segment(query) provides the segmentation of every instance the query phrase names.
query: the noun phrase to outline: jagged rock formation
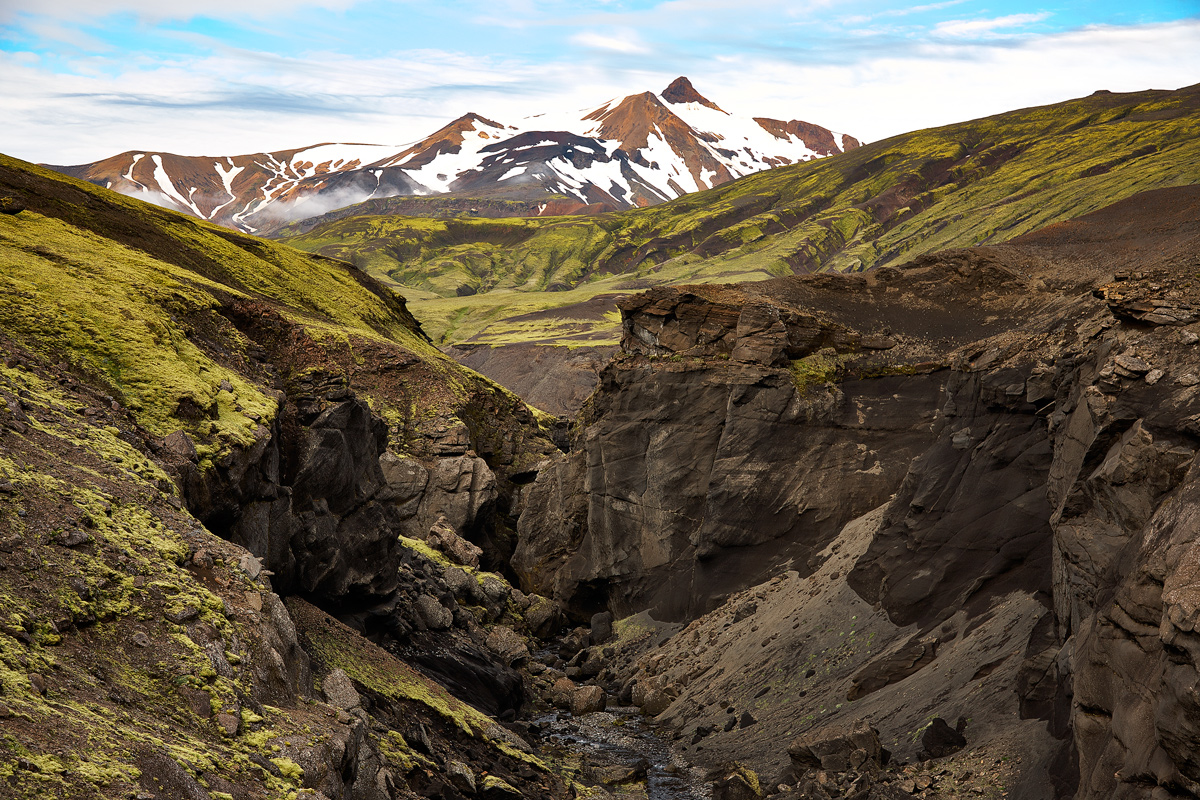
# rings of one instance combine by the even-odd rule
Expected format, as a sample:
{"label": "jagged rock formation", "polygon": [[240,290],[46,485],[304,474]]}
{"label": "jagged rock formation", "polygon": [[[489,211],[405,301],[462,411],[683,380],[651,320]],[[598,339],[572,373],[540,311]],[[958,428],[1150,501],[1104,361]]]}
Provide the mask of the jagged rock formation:
{"label": "jagged rock formation", "polygon": [[[686,620],[710,610],[624,674],[635,698],[666,697],[652,708],[709,764],[736,757],[808,797],[783,771],[790,763],[780,735],[868,718],[895,759],[944,756],[968,787],[980,756],[1010,758],[1000,779],[1026,797],[1192,796],[1200,787],[1190,696],[1197,679],[1191,593],[1197,399],[1194,272],[1200,264],[1200,190],[1182,187],[1151,192],[998,247],[944,252],[862,276],[795,278],[753,285],[660,289],[623,302],[624,354],[610,365],[582,416],[573,451],[554,460],[527,492],[514,565],[529,587],[554,594],[584,615],[600,607]],[[753,723],[727,725],[745,710]]]}

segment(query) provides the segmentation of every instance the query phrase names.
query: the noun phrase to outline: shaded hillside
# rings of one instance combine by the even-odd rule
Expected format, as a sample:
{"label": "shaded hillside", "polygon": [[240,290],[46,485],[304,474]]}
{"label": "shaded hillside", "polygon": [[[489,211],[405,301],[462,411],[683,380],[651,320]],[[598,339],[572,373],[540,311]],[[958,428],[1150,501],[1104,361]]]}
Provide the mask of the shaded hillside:
{"label": "shaded hillside", "polygon": [[767,171],[654,207],[587,218],[520,220],[415,220],[399,217],[349,218],[325,224],[287,241],[302,249],[354,260],[374,275],[443,299],[420,294],[423,320],[436,341],[504,343],[523,339],[508,328],[505,300],[487,295],[498,291],[551,292],[538,301],[547,308],[576,303],[602,292],[621,292],[631,279],[653,283],[753,280],[822,270],[851,271],[892,264],[935,249],[999,242],[1099,208],[1143,190],[1200,181],[1200,86],[1173,91],[1109,93],[893,137],[831,158]]}

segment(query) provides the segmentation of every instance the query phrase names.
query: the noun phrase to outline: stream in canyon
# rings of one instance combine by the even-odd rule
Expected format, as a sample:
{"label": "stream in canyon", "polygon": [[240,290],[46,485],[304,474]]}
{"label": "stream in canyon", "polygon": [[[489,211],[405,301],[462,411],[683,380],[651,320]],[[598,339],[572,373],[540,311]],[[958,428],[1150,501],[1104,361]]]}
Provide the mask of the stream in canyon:
{"label": "stream in canyon", "polygon": [[[542,727],[543,745],[560,758],[573,756],[590,765],[599,764],[590,768],[592,776],[604,783],[603,775],[617,776],[638,771],[639,762],[645,761],[645,789],[648,800],[709,800],[711,795],[702,769],[691,766],[676,756],[635,707],[610,707],[609,710],[575,717],[567,713],[550,713],[537,718],[534,722]],[[622,788],[635,785],[631,782],[605,787],[618,796],[628,793],[640,795],[638,791],[623,792]]]}

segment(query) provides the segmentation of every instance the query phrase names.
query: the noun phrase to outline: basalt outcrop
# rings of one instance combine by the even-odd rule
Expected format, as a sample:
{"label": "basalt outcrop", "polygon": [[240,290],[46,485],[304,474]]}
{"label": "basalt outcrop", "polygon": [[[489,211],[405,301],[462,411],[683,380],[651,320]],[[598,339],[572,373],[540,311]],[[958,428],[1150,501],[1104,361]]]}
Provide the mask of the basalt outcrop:
{"label": "basalt outcrop", "polygon": [[1196,269],[1200,264],[1200,190],[1185,187],[1151,192],[1001,246],[942,252],[903,266],[850,277],[816,276],[740,286],[662,288],[623,302],[624,344],[580,418],[572,451],[551,461],[526,491],[514,564],[527,586],[558,597],[582,615],[602,608],[692,622],[619,676],[630,696],[645,703],[701,762],[744,761],[793,797],[840,796],[855,780],[829,779],[819,795],[797,775],[786,742],[865,719],[876,729],[905,789],[936,795],[937,776],[903,772],[920,759],[945,758],[940,780],[969,792],[1004,786],[1024,797],[1193,797],[1200,789],[1193,693],[1200,678],[1195,627],[1196,449],[1200,437]]}

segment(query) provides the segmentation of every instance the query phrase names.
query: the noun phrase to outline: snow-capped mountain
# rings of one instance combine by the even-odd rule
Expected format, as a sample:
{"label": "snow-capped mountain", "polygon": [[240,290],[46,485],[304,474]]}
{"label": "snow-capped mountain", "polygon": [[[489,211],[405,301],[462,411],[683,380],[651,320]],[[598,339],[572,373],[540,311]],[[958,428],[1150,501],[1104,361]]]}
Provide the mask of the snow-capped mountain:
{"label": "snow-capped mountain", "polygon": [[[860,146],[856,139],[806,122],[733,116],[702,95],[682,76],[660,93],[644,92],[580,112],[545,114],[503,125],[470,112],[421,141],[407,145],[323,144],[290,150],[225,157],[195,157],[132,151],[90,164],[53,168],[122,192],[250,232],[268,231],[286,222],[313,216],[371,198],[442,194],[508,196],[529,200],[547,196],[543,213],[577,213],[651,205],[765,169],[831,155]],[[551,199],[556,193],[572,200]]]}

